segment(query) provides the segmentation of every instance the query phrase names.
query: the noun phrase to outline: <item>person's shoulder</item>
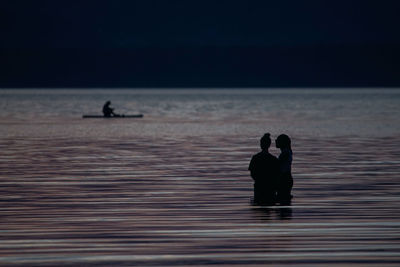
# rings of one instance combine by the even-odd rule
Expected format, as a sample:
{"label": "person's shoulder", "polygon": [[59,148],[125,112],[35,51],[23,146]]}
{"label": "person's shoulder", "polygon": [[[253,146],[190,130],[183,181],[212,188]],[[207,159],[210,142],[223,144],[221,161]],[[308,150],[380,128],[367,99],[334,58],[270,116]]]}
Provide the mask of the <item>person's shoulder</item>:
{"label": "person's shoulder", "polygon": [[261,153],[256,153],[258,154],[254,154],[251,159],[250,163],[249,168],[250,169],[254,168],[257,164],[258,166],[261,159]]}
{"label": "person's shoulder", "polygon": [[254,154],[252,157],[251,161],[255,163],[258,163],[266,160],[266,156],[265,153],[261,152]]}
{"label": "person's shoulder", "polygon": [[261,152],[258,153],[253,156],[253,157],[257,159],[261,159],[265,161],[266,160],[270,161],[279,160],[275,156],[269,153]]}
{"label": "person's shoulder", "polygon": [[278,161],[278,158],[275,156],[271,154],[269,154],[269,159],[272,161]]}
{"label": "person's shoulder", "polygon": [[272,154],[268,152],[266,153],[262,153],[262,156],[270,159],[276,159],[276,157]]}
{"label": "person's shoulder", "polygon": [[255,154],[251,157],[254,158],[259,158],[263,156],[263,153],[261,152],[259,152]]}

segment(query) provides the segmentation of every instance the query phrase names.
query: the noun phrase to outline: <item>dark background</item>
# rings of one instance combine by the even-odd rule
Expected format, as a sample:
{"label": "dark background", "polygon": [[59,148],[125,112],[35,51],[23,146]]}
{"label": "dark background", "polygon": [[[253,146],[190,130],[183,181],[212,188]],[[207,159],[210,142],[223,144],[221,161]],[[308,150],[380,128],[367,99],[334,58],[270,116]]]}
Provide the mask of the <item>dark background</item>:
{"label": "dark background", "polygon": [[0,87],[229,87],[400,87],[400,21],[398,1],[353,1],[349,0],[323,1],[304,1],[208,0],[125,0],[68,0],[45,1],[41,0],[2,0],[0,4]]}

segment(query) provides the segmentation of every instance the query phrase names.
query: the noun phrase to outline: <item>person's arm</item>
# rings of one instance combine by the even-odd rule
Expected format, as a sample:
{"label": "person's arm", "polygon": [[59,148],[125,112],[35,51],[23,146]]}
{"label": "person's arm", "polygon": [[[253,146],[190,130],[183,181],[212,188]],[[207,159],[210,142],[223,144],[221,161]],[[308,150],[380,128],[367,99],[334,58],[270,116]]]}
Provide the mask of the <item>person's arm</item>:
{"label": "person's arm", "polygon": [[290,173],[290,163],[291,165],[290,158],[290,154],[287,152],[282,152],[280,156],[279,157],[279,162],[280,170],[281,174],[285,174]]}
{"label": "person's arm", "polygon": [[254,181],[256,180],[255,165],[255,160],[253,156],[250,162],[248,170],[250,171],[250,175]]}

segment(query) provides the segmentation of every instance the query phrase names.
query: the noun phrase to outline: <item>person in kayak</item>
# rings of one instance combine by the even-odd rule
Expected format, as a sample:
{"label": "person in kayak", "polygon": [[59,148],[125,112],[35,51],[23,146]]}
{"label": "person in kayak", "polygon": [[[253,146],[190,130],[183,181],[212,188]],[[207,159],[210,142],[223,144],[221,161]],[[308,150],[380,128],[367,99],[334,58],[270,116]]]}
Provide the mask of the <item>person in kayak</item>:
{"label": "person in kayak", "polygon": [[110,107],[111,103],[111,101],[107,101],[104,105],[102,110],[104,117],[118,116],[118,115],[114,113],[114,108],[112,108]]}

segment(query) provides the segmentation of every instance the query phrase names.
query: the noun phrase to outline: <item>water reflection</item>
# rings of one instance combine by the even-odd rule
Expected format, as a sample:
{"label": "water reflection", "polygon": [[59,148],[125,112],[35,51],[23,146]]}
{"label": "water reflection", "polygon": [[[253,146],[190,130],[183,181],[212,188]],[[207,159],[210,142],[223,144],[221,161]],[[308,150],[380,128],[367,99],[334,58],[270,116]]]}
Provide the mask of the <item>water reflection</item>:
{"label": "water reflection", "polygon": [[257,207],[259,208],[253,207],[252,209],[252,213],[253,211],[255,217],[259,219],[267,221],[282,220],[291,220],[292,218],[292,208],[289,206],[274,206],[272,207]]}
{"label": "water reflection", "polygon": [[332,144],[332,139],[296,139],[296,159],[294,163],[294,199],[291,205],[261,206],[249,206],[248,200],[253,194],[252,181],[247,170],[248,160],[254,152],[254,140],[236,136],[210,136],[157,138],[136,136],[132,139],[118,138],[109,139],[91,138],[17,138],[0,140],[0,229],[2,234],[0,248],[0,265],[55,265],[150,266],[180,265],[186,259],[192,265],[201,265],[205,262],[229,265],[267,264],[282,265],[282,259],[288,264],[320,265],[342,263],[345,267],[354,262],[364,266],[368,263],[400,263],[399,244],[400,198],[398,193],[400,166],[397,159],[400,154],[400,137],[382,139],[346,137]]}

